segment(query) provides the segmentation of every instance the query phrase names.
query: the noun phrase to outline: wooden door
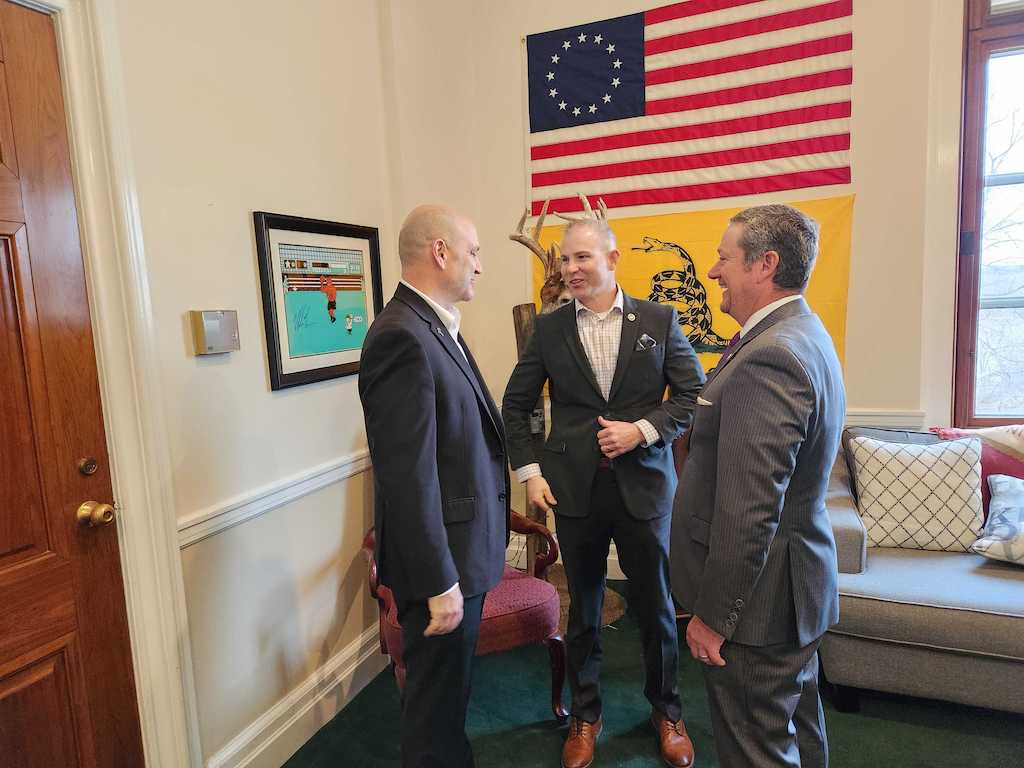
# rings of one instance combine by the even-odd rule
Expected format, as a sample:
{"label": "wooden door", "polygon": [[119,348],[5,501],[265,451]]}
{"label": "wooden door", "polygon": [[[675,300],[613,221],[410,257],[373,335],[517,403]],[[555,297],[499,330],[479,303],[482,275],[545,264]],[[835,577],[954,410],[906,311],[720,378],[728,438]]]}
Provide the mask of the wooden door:
{"label": "wooden door", "polygon": [[[111,520],[112,491],[69,158],[68,141],[53,23],[47,15],[0,0],[0,768],[142,767],[143,759],[116,526]],[[92,518],[79,522],[78,509],[85,502],[95,502]]]}

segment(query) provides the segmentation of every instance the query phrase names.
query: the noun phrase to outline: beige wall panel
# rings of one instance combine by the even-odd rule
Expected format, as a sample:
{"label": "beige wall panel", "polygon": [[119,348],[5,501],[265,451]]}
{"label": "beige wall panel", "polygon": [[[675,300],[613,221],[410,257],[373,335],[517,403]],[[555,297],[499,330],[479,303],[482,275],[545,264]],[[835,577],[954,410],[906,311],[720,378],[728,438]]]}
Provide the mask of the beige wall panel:
{"label": "beige wall panel", "polygon": [[[273,393],[269,386],[251,211],[260,210],[378,226],[385,260],[393,255],[376,5],[357,1],[305,0],[293,8],[273,1],[229,2],[122,0],[118,5],[130,131],[161,358],[179,517],[365,446],[355,376]],[[242,351],[211,358],[193,358],[185,314],[189,309],[237,308]]]}
{"label": "beige wall panel", "polygon": [[317,670],[376,621],[377,607],[366,591],[366,565],[360,551],[364,532],[372,523],[372,473],[364,472],[203,540],[182,551],[203,751],[208,757]]}

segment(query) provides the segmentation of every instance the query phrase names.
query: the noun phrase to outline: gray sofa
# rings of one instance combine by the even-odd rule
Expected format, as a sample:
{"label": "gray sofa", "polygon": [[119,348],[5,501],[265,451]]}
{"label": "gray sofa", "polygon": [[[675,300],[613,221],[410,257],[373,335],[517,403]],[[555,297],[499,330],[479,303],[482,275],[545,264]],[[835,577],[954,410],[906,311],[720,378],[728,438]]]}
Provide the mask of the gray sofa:
{"label": "gray sofa", "polygon": [[823,673],[837,695],[836,704],[842,709],[856,708],[856,689],[862,688],[943,700],[1024,714],[1024,567],[992,561],[972,553],[955,553],[866,547],[866,532],[857,511],[850,470],[845,459],[845,445],[852,436],[860,434],[894,442],[928,443],[939,439],[928,433],[855,428],[847,430],[830,481],[828,504],[839,555],[840,622],[826,634],[819,651]]}

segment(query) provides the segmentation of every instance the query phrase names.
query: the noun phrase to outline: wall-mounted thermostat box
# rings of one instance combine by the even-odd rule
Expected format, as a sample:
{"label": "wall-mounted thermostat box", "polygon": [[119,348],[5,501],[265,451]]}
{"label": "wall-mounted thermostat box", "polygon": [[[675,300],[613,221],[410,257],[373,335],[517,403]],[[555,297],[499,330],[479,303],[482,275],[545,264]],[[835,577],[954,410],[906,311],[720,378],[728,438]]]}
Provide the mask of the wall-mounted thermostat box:
{"label": "wall-mounted thermostat box", "polygon": [[237,319],[237,312],[233,310],[194,310],[189,312],[190,316],[194,345],[195,355],[205,355],[223,353],[239,350],[240,346]]}

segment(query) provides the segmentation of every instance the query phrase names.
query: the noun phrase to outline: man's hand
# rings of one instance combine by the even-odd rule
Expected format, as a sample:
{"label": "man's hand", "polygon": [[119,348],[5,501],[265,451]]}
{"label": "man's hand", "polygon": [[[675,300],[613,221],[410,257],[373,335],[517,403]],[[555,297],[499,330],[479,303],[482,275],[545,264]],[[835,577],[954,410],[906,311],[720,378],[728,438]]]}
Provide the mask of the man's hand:
{"label": "man's hand", "polygon": [[526,494],[527,500],[531,506],[547,514],[552,513],[552,507],[557,505],[557,501],[553,495],[549,485],[542,475],[529,478],[526,482]]}
{"label": "man's hand", "polygon": [[598,444],[603,455],[609,459],[613,459],[632,450],[644,441],[643,432],[632,422],[610,421],[599,415],[598,423],[602,428],[597,434]]}
{"label": "man's hand", "polygon": [[720,653],[721,648],[724,642],[724,637],[716,632],[703,622],[698,616],[694,615],[689,621],[686,633],[686,641],[693,657],[705,664],[716,666],[725,666],[726,664]]}
{"label": "man's hand", "polygon": [[450,633],[460,625],[463,617],[463,596],[460,588],[457,584],[451,591],[428,599],[428,606],[431,617],[430,623],[424,632],[424,636],[442,635]]}

